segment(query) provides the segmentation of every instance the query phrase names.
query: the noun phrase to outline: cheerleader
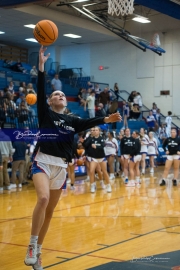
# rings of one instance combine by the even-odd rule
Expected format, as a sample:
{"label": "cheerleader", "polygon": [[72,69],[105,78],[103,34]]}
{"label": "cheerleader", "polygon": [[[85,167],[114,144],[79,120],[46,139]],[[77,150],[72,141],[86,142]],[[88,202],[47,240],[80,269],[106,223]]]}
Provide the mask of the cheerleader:
{"label": "cheerleader", "polygon": [[115,137],[114,139],[114,133],[111,131],[110,133],[109,131],[107,135],[108,137],[105,142],[105,146],[104,149],[105,153],[108,163],[110,175],[110,178],[109,179],[111,180],[115,178],[114,173],[114,159],[117,153],[118,149],[118,143],[116,139]]}
{"label": "cheerleader", "polygon": [[[131,179],[127,184],[126,186],[130,187],[134,187],[136,183],[137,186],[141,185],[140,184],[140,174],[139,165],[141,160],[141,156],[140,152],[141,148],[141,144],[140,139],[139,132],[135,131],[132,134],[132,138],[134,138],[134,143],[132,147],[131,148],[130,159],[129,163],[129,167],[130,179]],[[135,174],[136,176],[136,182],[135,179]]]}
{"label": "cheerleader", "polygon": [[107,162],[105,157],[104,146],[104,140],[100,135],[100,129],[99,127],[95,127],[94,136],[89,143],[90,145],[89,152],[89,156],[91,160],[90,163],[90,177],[91,189],[91,193],[94,193],[96,189],[95,181],[94,180],[95,170],[98,164],[100,165],[103,175],[107,185],[106,186],[106,190],[107,192],[111,192],[112,191],[109,179],[109,176],[107,172]]}
{"label": "cheerleader", "polygon": [[157,141],[154,137],[154,133],[153,132],[149,132],[149,140],[148,149],[148,153],[150,164],[150,173],[154,173],[154,157],[159,154],[158,153]]}
{"label": "cheerleader", "polygon": [[141,143],[141,150],[140,148],[141,158],[142,156],[141,161],[142,175],[146,174],[145,173],[146,162],[146,158],[148,151],[149,138],[145,133],[145,129],[143,128],[140,129]]}
{"label": "cheerleader", "polygon": [[[123,172],[123,159],[121,155],[121,149],[120,144],[121,146],[121,141],[123,137],[121,134],[120,132],[118,137],[117,135],[118,149],[116,160],[116,175],[119,176],[120,170],[120,165],[121,167],[122,172]],[[121,177],[124,177],[124,175],[122,174]]]}
{"label": "cheerleader", "polygon": [[128,167],[130,156],[132,149],[132,148],[134,144],[134,137],[133,139],[130,135],[130,129],[128,128],[126,129],[125,130],[125,136],[122,138],[121,143],[121,153],[123,157],[124,163],[124,168],[125,184],[129,183],[128,182]]}
{"label": "cheerleader", "polygon": [[164,142],[163,144],[163,148],[167,155],[167,159],[165,163],[165,169],[164,169],[162,181],[161,180],[160,186],[162,186],[166,185],[166,180],[170,169],[173,163],[174,171],[174,179],[172,180],[173,184],[173,186],[177,186],[177,180],[179,172],[179,167],[180,149],[180,138],[177,137],[177,133],[176,129],[172,129],[171,132],[171,137],[167,138]]}

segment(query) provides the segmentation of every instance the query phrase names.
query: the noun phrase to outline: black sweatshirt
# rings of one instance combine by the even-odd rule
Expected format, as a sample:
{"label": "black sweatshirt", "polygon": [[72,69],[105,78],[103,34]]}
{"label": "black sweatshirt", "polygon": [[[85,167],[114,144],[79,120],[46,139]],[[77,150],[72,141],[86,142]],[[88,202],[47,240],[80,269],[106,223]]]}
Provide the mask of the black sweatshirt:
{"label": "black sweatshirt", "polygon": [[169,155],[172,155],[177,154],[178,151],[180,151],[180,138],[172,138],[170,137],[166,139],[163,144],[163,148],[165,152],[167,151],[166,148],[168,149],[169,153]]}
{"label": "black sweatshirt", "polygon": [[85,150],[85,155],[88,156],[89,156],[89,152],[91,147],[91,141],[93,137],[90,136],[86,138],[82,144],[84,146]]}
{"label": "black sweatshirt", "polygon": [[68,115],[57,113],[51,110],[48,106],[46,101],[46,97],[44,81],[44,72],[39,71],[38,76],[38,81],[37,88],[38,86],[37,99],[37,109],[39,124],[39,128],[41,129],[41,133],[43,133],[42,129],[49,130],[51,134],[57,134],[57,140],[50,140],[46,141],[38,140],[38,143],[36,145],[35,152],[39,150],[43,153],[57,157],[64,158],[68,162],[70,162],[72,157],[72,152],[74,137],[75,134],[90,128],[104,123],[104,117],[93,118],[89,119],[83,119],[75,117]]}
{"label": "black sweatshirt", "polygon": [[134,144],[132,148],[132,151],[130,155],[133,156],[140,155],[141,145],[139,138],[136,138],[134,142]]}
{"label": "black sweatshirt", "polygon": [[132,152],[133,154],[134,149],[135,139],[132,137],[128,137],[124,136],[121,141],[120,147],[121,149],[121,154],[124,155],[129,155],[127,154],[131,155]]}
{"label": "black sweatshirt", "polygon": [[[93,137],[91,137],[87,139],[84,145],[88,151],[88,152],[87,156],[98,159],[100,158],[104,158],[105,157],[104,148],[105,144],[104,140],[102,136],[97,137],[99,138]],[[94,148],[93,149],[92,144],[95,144],[96,146],[96,148]]]}

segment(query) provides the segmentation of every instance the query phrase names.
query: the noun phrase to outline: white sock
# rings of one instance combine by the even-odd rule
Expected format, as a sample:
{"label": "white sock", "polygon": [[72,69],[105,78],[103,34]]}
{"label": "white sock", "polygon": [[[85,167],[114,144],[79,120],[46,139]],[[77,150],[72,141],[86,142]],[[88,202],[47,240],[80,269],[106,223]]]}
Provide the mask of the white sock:
{"label": "white sock", "polygon": [[38,244],[37,245],[37,254],[40,254],[41,253],[42,245]]}
{"label": "white sock", "polygon": [[38,237],[38,236],[31,235],[30,240],[30,245],[33,245],[31,244],[36,245],[37,245]]}

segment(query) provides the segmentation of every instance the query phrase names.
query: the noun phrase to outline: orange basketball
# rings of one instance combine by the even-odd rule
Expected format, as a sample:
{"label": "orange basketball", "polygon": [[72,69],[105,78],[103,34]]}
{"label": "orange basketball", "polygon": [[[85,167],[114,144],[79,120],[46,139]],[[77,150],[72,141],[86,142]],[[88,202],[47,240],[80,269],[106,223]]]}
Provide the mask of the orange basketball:
{"label": "orange basketball", "polygon": [[84,165],[84,160],[82,159],[78,159],[77,161],[77,165],[80,166]]}
{"label": "orange basketball", "polygon": [[83,149],[77,149],[78,156],[82,156],[84,154],[85,150]]}
{"label": "orange basketball", "polygon": [[34,105],[35,104],[37,100],[37,96],[34,94],[28,94],[26,97],[26,102],[30,105]]}
{"label": "orange basketball", "polygon": [[50,45],[54,43],[58,37],[58,29],[57,27],[52,21],[48,20],[42,20],[37,23],[33,31],[33,34],[35,38],[41,45],[45,45],[46,46]]}

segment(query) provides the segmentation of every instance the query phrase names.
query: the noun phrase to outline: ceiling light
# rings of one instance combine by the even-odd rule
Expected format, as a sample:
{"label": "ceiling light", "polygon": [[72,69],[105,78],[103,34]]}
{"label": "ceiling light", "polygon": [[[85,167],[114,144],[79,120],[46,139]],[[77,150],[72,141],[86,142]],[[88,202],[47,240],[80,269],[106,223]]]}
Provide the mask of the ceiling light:
{"label": "ceiling light", "polygon": [[0,31],[0,34],[5,34],[5,32]]}
{"label": "ceiling light", "polygon": [[63,36],[69,37],[72,38],[81,38],[81,36],[72,34],[64,34]]}
{"label": "ceiling light", "polygon": [[86,2],[90,0],[77,0],[72,3],[77,3],[80,2],[78,3],[82,2]]}
{"label": "ceiling light", "polygon": [[34,29],[35,27],[35,25],[33,24],[27,24],[29,25],[24,25],[24,27],[26,27]]}
{"label": "ceiling light", "polygon": [[38,43],[36,39],[32,38],[28,38],[24,40],[32,42],[34,42]]}
{"label": "ceiling light", "polygon": [[[134,17],[132,20],[136,21],[141,23],[149,23],[152,22],[147,18],[139,15],[136,15],[136,17]],[[134,14],[135,15],[135,14]]]}

